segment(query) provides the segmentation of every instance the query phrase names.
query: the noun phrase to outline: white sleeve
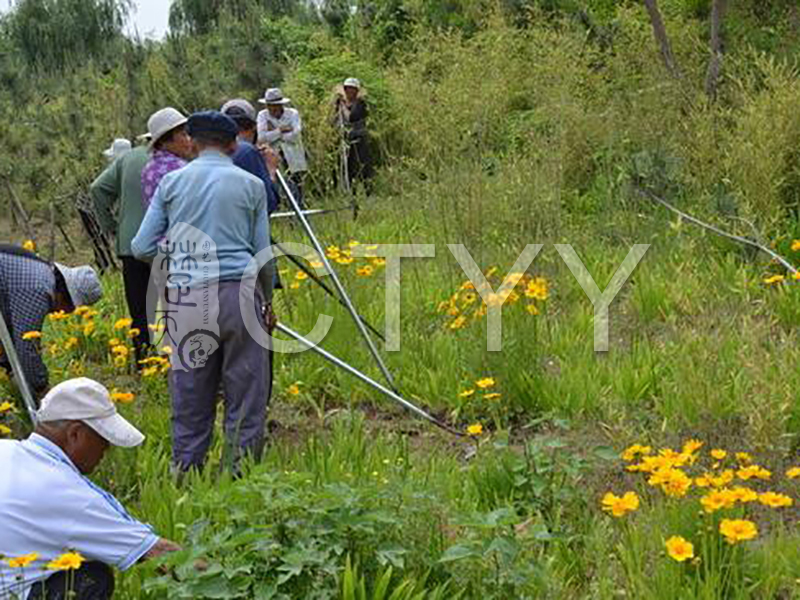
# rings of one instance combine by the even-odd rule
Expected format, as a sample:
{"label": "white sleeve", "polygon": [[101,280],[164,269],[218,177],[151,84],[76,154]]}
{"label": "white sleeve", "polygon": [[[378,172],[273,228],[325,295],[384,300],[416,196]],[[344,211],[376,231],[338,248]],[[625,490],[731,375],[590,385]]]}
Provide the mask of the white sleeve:
{"label": "white sleeve", "polygon": [[292,127],[292,131],[288,133],[284,133],[281,138],[288,143],[293,143],[297,141],[302,131],[302,124],[300,116],[298,111],[294,110],[290,116],[290,122]]}
{"label": "white sleeve", "polygon": [[88,559],[98,561],[124,571],[131,567],[145,555],[159,540],[151,527],[136,520],[126,513],[113,497],[105,497],[98,492],[94,492],[86,508],[74,522],[68,540],[69,548],[77,550]]}
{"label": "white sleeve", "polygon": [[257,140],[259,144],[265,143],[272,144],[279,140],[281,136],[281,133],[278,128],[272,130],[268,130],[269,114],[267,110],[261,110],[257,117],[257,128],[258,138]]}

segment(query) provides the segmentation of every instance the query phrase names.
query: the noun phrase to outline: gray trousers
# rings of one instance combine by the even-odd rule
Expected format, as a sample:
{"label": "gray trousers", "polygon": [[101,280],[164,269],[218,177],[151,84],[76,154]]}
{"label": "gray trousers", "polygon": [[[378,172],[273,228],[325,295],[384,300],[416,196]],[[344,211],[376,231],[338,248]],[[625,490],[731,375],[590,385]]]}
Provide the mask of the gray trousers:
{"label": "gray trousers", "polygon": [[[185,371],[173,369],[170,373],[169,384],[172,401],[172,463],[181,471],[203,466],[212,439],[218,392],[222,383],[224,400],[224,429],[226,441],[226,464],[234,465],[243,454],[250,454],[259,459],[264,446],[265,424],[271,386],[270,352],[256,342],[245,327],[239,305],[239,282],[220,282],[218,294],[219,348],[209,356],[205,366]],[[260,317],[263,302],[261,293],[257,292],[255,310]]]}

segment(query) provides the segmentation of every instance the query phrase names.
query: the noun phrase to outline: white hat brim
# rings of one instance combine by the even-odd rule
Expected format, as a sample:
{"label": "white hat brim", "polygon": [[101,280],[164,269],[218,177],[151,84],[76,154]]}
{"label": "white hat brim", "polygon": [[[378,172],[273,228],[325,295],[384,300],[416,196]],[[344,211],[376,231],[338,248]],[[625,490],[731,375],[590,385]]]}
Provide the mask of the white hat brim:
{"label": "white hat brim", "polygon": [[106,158],[110,158],[114,156],[114,150],[112,149],[107,149],[102,152],[102,153]]}
{"label": "white hat brim", "polygon": [[151,138],[149,144],[149,148],[153,149],[154,145],[163,137],[171,131],[188,123],[188,118],[185,117],[179,120],[178,120],[167,129],[156,136],[155,137],[152,133],[150,134]]}
{"label": "white hat brim", "polygon": [[141,432],[117,412],[113,415],[108,417],[81,420],[93,429],[113,446],[128,448],[139,446],[144,441],[145,437]]}
{"label": "white hat brim", "polygon": [[267,105],[283,105],[290,104],[291,100],[288,98],[283,98],[278,101],[269,101],[265,98],[260,98],[259,103]]}

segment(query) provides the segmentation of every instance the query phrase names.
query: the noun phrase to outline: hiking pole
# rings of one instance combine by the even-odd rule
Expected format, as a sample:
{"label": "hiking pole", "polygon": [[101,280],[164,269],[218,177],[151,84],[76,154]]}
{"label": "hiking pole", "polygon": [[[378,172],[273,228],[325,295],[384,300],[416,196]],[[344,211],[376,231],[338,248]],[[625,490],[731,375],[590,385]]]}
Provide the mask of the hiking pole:
{"label": "hiking pole", "polygon": [[323,349],[279,322],[276,325],[276,329],[291,337],[302,344],[308,349],[315,352],[327,360],[400,404],[409,410],[440,428],[461,438],[464,434],[451,427],[405,399],[397,393],[385,387],[349,364]]}
{"label": "hiking pole", "polygon": [[277,177],[293,208],[326,269],[330,274],[335,288],[348,309],[367,345],[369,350],[392,389],[397,393],[397,389],[393,380],[364,324],[359,317],[355,308],[327,257],[309,222],[305,216],[281,172],[277,170]]}
{"label": "hiking pole", "polygon": [[[285,252],[279,243],[272,240],[271,244],[284,252],[283,256],[287,258],[309,277],[313,281],[318,285],[329,295],[337,300],[339,304],[347,308],[347,306],[342,299],[337,296],[334,291],[323,282],[322,279],[295,257]],[[374,327],[363,317],[359,313],[359,317],[367,328],[368,328],[385,343],[385,339],[382,333]]]}
{"label": "hiking pole", "polygon": [[13,339],[7,326],[4,316],[0,312],[0,341],[2,341],[3,348],[9,360],[13,372],[33,425],[35,426],[37,422],[37,406],[29,387],[14,346]]}
{"label": "hiking pole", "polygon": [[[351,210],[351,207],[342,207],[344,208],[326,209],[314,209],[301,211],[307,216],[325,214],[344,211],[345,210]],[[268,217],[271,219],[293,218],[297,215],[293,212],[282,212],[280,213],[273,213]]]}

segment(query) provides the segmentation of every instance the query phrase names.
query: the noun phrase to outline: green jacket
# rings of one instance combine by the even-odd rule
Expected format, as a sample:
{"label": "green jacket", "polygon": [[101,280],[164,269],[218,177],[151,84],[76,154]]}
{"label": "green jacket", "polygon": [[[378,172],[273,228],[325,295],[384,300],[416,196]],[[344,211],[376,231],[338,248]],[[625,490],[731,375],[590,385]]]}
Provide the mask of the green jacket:
{"label": "green jacket", "polygon": [[116,252],[118,256],[133,256],[131,241],[138,231],[144,216],[145,211],[142,200],[141,173],[150,156],[146,147],[137,147],[113,162],[90,186],[90,195],[101,226],[105,232],[114,234],[116,238]]}

